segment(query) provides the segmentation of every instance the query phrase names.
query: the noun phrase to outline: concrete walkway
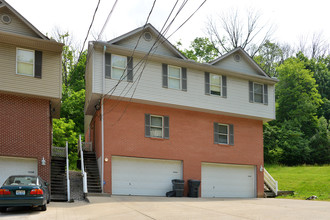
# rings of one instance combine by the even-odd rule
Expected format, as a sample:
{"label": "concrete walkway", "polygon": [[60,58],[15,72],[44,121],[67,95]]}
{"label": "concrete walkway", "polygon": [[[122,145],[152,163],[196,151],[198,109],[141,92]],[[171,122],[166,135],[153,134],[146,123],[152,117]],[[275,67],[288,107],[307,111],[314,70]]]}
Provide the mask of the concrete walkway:
{"label": "concrete walkway", "polygon": [[268,220],[289,219],[287,220],[297,219],[301,220],[305,219],[330,220],[330,202],[313,201],[305,200],[271,199],[224,199],[184,198],[146,197],[120,196],[113,196],[111,197],[89,197],[89,203],[81,201],[70,203],[49,203],[47,212],[35,211],[31,211],[27,209],[12,209],[5,213],[0,213],[0,219],[56,219],[61,220],[70,219],[75,219],[79,220],[86,219],[138,219],[168,219],[172,220],[179,219],[240,219],[263,219]]}

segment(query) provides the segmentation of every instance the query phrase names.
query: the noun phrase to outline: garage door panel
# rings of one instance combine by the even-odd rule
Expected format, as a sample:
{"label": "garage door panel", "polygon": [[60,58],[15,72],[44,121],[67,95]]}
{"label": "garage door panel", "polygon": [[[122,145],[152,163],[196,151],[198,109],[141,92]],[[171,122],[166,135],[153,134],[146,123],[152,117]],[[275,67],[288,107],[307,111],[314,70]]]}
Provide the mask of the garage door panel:
{"label": "garage door panel", "polygon": [[149,159],[141,158],[119,157],[112,157],[112,194],[123,195],[140,195],[161,196],[165,196],[165,192],[172,190],[172,186],[171,179],[182,179],[182,162],[180,161],[167,160]]}
{"label": "garage door panel", "polygon": [[255,197],[255,166],[241,165],[215,164],[206,163],[202,163],[202,183],[201,188],[203,197]]}
{"label": "garage door panel", "polygon": [[10,157],[0,157],[0,171],[1,169],[0,176],[0,185],[2,185],[7,178],[11,175],[38,175],[38,168],[37,159],[33,159]]}

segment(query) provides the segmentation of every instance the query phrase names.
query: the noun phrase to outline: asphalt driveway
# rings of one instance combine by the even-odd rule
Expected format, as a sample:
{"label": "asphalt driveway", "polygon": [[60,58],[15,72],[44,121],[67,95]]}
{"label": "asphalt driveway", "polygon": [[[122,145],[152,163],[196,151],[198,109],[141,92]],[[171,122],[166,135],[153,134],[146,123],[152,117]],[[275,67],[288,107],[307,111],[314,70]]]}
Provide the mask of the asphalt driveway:
{"label": "asphalt driveway", "polygon": [[324,219],[330,220],[330,202],[302,200],[272,199],[224,199],[184,198],[148,197],[118,196],[110,197],[89,197],[90,203],[82,201],[71,203],[55,203],[53,202],[48,205],[48,210],[44,212],[20,208],[10,209],[8,212],[0,214],[0,219],[41,219],[46,220],[56,219],[61,220],[70,219],[135,219],[168,219],[172,220],[177,219],[265,219],[297,219],[301,220],[306,219],[310,220],[315,219],[319,220]]}

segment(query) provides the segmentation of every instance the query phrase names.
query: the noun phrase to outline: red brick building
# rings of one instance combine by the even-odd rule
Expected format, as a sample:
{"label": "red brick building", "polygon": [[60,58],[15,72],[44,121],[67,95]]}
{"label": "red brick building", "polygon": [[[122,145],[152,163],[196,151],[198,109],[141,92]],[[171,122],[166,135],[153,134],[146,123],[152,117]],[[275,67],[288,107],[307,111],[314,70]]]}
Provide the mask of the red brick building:
{"label": "red brick building", "polygon": [[[240,47],[210,63],[202,64],[189,60],[177,51],[165,38],[161,37],[159,46],[154,47],[159,32],[149,24],[146,28],[139,28],[108,42],[91,42],[89,49],[89,58],[86,74],[86,93],[85,116],[86,140],[93,143],[99,167],[104,192],[119,195],[140,195],[163,196],[172,189],[171,179],[183,179],[187,183],[189,179],[201,181],[200,196],[205,197],[262,197],[264,188],[263,171],[263,122],[275,119],[274,85],[277,80],[270,78]],[[145,56],[150,49],[153,53],[146,61]],[[188,184],[185,184],[184,195],[188,194]]]}
{"label": "red brick building", "polygon": [[18,174],[24,174],[39,175],[46,181],[50,182],[50,171],[52,136],[52,118],[59,118],[61,91],[61,54],[63,45],[49,39],[41,33],[5,1],[0,0],[0,74],[1,78],[0,83],[0,167],[1,171],[0,178],[0,185],[9,175]]}

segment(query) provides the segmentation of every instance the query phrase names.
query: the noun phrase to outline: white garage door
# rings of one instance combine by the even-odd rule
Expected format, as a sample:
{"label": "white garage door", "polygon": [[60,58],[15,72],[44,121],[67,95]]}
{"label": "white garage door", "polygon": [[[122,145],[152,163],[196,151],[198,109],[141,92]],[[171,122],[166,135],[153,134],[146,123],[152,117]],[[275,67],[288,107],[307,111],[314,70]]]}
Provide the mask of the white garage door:
{"label": "white garage door", "polygon": [[256,197],[256,175],[255,166],[243,165],[215,164],[217,163],[202,163],[201,197],[246,197],[250,198],[252,197]]}
{"label": "white garage door", "polygon": [[37,169],[38,169],[37,159],[27,159],[23,158],[7,157],[0,157],[0,184],[2,185],[7,178],[11,175],[38,175]]}
{"label": "white garage door", "polygon": [[160,196],[165,196],[167,192],[172,190],[172,179],[182,179],[182,162],[180,161],[169,160],[149,159],[140,158],[120,157],[112,157],[112,194],[119,195],[137,195]]}

